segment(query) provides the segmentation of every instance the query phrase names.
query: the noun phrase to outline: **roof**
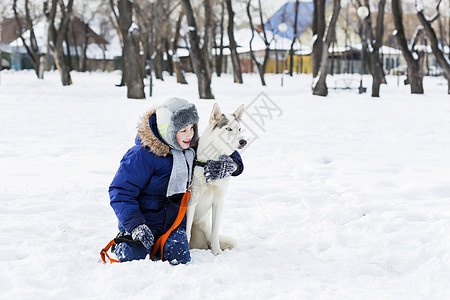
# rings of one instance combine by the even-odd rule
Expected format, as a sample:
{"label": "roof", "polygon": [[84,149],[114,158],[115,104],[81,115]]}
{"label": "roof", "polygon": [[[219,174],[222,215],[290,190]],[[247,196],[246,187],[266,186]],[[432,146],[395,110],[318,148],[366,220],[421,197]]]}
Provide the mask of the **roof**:
{"label": "roof", "polygon": [[[294,38],[294,34],[296,7],[296,2],[287,2],[275,12],[272,16],[264,25],[265,29],[272,32],[276,35],[292,40]],[[295,37],[298,37],[306,30],[311,26],[313,19],[314,6],[312,1],[310,0],[308,1],[299,1],[297,11],[298,16],[297,17],[296,32]],[[328,6],[331,0],[327,0],[325,5]],[[279,24],[286,24],[285,28]]]}

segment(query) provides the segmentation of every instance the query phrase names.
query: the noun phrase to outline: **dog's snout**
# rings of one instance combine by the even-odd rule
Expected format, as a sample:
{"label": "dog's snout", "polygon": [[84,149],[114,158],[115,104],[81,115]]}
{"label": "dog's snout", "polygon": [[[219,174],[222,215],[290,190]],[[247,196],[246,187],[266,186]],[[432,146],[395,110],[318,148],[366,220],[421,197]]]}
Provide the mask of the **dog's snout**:
{"label": "dog's snout", "polygon": [[240,139],[242,140],[239,140],[239,144],[242,149],[247,143],[248,142],[244,139]]}

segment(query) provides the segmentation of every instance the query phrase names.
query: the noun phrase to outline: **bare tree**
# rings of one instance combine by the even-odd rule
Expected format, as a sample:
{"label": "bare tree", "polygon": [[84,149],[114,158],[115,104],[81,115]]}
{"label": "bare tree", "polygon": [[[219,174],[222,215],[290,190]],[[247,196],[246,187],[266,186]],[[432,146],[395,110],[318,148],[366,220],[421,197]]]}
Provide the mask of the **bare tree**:
{"label": "bare tree", "polygon": [[[116,6],[114,0],[109,0],[112,16],[110,16],[110,20],[114,27],[115,27],[118,34],[121,45],[125,44],[124,43],[124,38],[120,29],[119,24],[119,15],[117,11],[116,13]],[[126,85],[125,81],[126,68],[128,67],[124,64],[123,59],[122,60],[122,72],[121,81],[117,86],[121,87]],[[124,49],[122,45],[122,58],[124,57]]]}
{"label": "bare tree", "polygon": [[[362,44],[364,44],[365,53],[368,58],[370,72],[372,76],[372,97],[380,97],[380,85],[386,82],[383,70],[382,62],[380,56],[379,50],[382,45],[382,42],[384,30],[384,23],[383,25],[386,0],[379,0],[378,7],[378,11],[375,31],[374,35],[371,17],[371,12],[369,4],[369,0],[364,0],[364,6],[368,9],[369,15],[361,22],[364,22],[363,31],[361,34],[362,38]],[[357,0],[358,8],[362,6],[361,0]]]}
{"label": "bare tree", "polygon": [[163,25],[166,26],[165,34],[162,40],[164,52],[167,58],[166,62],[167,62],[166,68],[170,76],[173,76],[174,71],[174,60],[173,55],[175,55],[172,50],[173,42],[169,41],[172,39],[173,32],[172,27],[173,29],[172,23],[170,19],[170,16],[179,5],[179,2],[174,3],[171,8],[171,1],[163,1],[163,6],[164,20]]}
{"label": "bare tree", "polygon": [[[111,28],[112,24],[106,19],[103,19],[100,24],[100,36],[104,38],[107,41],[109,41],[111,37]],[[106,71],[107,64],[106,55],[107,48],[107,44],[99,44],[100,47],[102,51],[103,57],[103,66],[102,71]],[[104,16],[109,16],[109,11],[103,13]]]}
{"label": "bare tree", "polygon": [[183,20],[184,14],[182,10],[179,15],[178,19],[176,23],[174,36],[172,44],[172,48],[174,64],[174,70],[176,74],[177,79],[177,83],[183,84],[187,84],[184,74],[182,69],[180,60],[177,54],[178,44],[180,37],[180,33],[182,18]]}
{"label": "bare tree", "polygon": [[231,56],[233,68],[234,82],[237,83],[243,83],[241,67],[239,57],[237,50],[237,44],[234,37],[234,13],[231,0],[226,0],[227,9],[228,13],[228,26],[227,28],[229,40],[229,45],[231,53]]}
{"label": "bare tree", "polygon": [[259,12],[260,26],[262,34],[259,35],[262,39],[265,45],[265,53],[263,62],[262,66],[263,74],[265,74],[267,63],[269,59],[270,55],[270,45],[274,39],[274,37],[269,41],[264,24],[263,15],[263,11],[262,7],[261,0],[258,0],[258,5],[259,9],[258,10]]}
{"label": "bare tree", "polygon": [[406,61],[408,66],[407,71],[407,80],[410,85],[412,94],[424,94],[423,85],[423,77],[424,75],[422,63],[423,63],[423,54],[418,51],[415,46],[421,35],[423,30],[422,28],[418,27],[413,38],[413,42],[411,44],[411,48],[408,48],[404,29],[403,25],[401,4],[401,0],[392,0],[392,12],[396,29],[394,35]]}
{"label": "bare tree", "polygon": [[153,56],[154,56],[153,61],[154,70],[156,79],[164,80],[163,75],[164,65],[164,40],[167,33],[167,27],[168,25],[164,23],[164,1],[159,1],[155,2],[156,11],[154,23],[155,29],[154,51]]}
{"label": "bare tree", "polygon": [[43,57],[40,51],[37,43],[36,36],[34,30],[34,26],[29,7],[29,0],[25,0],[25,17],[26,27],[29,29],[30,35],[28,43],[23,36],[23,32],[25,27],[22,23],[22,19],[17,10],[17,0],[14,0],[13,5],[13,9],[15,18],[18,28],[18,34],[27,52],[36,74],[39,79],[43,79],[44,75],[44,60],[40,58]]}
{"label": "bare tree", "polygon": [[118,0],[119,16],[119,26],[123,39],[123,63],[126,67],[122,70],[125,72],[125,83],[127,86],[127,98],[141,99],[145,98],[143,78],[142,70],[141,69],[143,64],[139,53],[140,49],[139,42],[140,44],[140,33],[138,28],[132,20],[133,14],[133,2],[126,0]]}
{"label": "bare tree", "polygon": [[[108,3],[103,1],[98,1],[99,5],[94,9],[85,2],[82,2],[78,9],[75,9],[74,15],[71,19],[70,26],[70,30],[71,36],[67,39],[67,43],[72,42],[75,53],[76,65],[77,71],[84,72],[87,70],[87,51],[89,44],[93,44],[95,43],[104,51],[106,51],[105,43],[99,42],[101,34],[95,33],[91,28],[92,21],[94,20],[98,21],[103,19],[102,15],[105,15],[105,6]],[[105,24],[101,24],[102,28]]]}
{"label": "bare tree", "polygon": [[254,39],[255,35],[255,26],[254,28],[250,7],[251,9],[251,0],[249,0],[246,7],[247,13],[249,20],[249,25],[251,30],[252,36],[249,42],[250,54],[252,60],[255,64],[257,68],[258,72],[260,76],[261,84],[266,87],[266,83],[264,77],[265,72],[263,64],[260,63],[256,58],[252,47],[252,43]]}
{"label": "bare tree", "polygon": [[[224,24],[225,6],[224,1],[220,1],[221,7],[221,15],[218,27],[219,29],[220,40],[219,51],[219,55],[215,57],[216,61],[215,67],[217,76],[220,77],[222,72],[222,68],[224,55],[223,56],[224,50]],[[216,50],[217,48],[216,41],[214,38],[214,43],[216,46]]]}
{"label": "bare tree", "polygon": [[298,12],[299,0],[296,0],[295,3],[295,8],[294,27],[294,36],[293,36],[291,44],[289,54],[290,52],[290,57],[289,72],[290,76],[293,76],[293,70],[294,48],[295,41],[297,38],[297,28],[298,16]]}
{"label": "bare tree", "polygon": [[[160,33],[160,29],[167,31],[168,26],[163,5],[159,2],[153,5],[147,1],[133,1],[133,19],[138,25],[140,33],[140,53],[142,58],[141,63],[141,69],[143,78],[147,75],[146,71],[146,67],[149,67],[147,71],[150,76],[150,66],[152,70],[155,69],[155,73],[157,78],[162,80],[162,69],[163,71],[162,61],[157,61],[159,65],[155,67],[156,61],[150,61],[156,56],[155,51],[151,51],[150,44],[152,44],[153,49],[153,43],[150,43],[150,39],[153,42],[151,31],[153,27],[157,27],[156,33],[157,31],[158,35],[165,35],[165,33]],[[149,65],[144,64],[146,58]],[[152,32],[155,32],[154,28]],[[153,57],[149,56],[153,54]]]}
{"label": "bare tree", "polygon": [[430,41],[431,47],[434,55],[438,63],[442,69],[444,76],[448,82],[448,94],[450,94],[450,68],[449,61],[446,57],[442,49],[439,45],[439,41],[435,32],[431,25],[433,21],[439,18],[440,14],[439,11],[439,7],[441,3],[441,0],[439,0],[436,6],[436,12],[434,16],[429,20],[424,14],[423,5],[416,2],[417,15],[418,15],[420,21],[423,26],[426,33]]}
{"label": "bare tree", "polygon": [[[47,18],[48,24],[48,35],[49,47],[52,52],[56,66],[60,73],[63,86],[72,85],[72,80],[70,74],[70,65],[68,65],[64,55],[63,43],[66,38],[73,6],[73,0],[68,0],[67,6],[64,0],[52,0],[49,4],[49,0],[44,1],[44,12]],[[59,22],[59,27],[56,29],[56,18],[58,7],[61,16]]]}
{"label": "bare tree", "polygon": [[[340,0],[333,0],[333,12],[329,23],[325,32],[325,0],[314,0],[314,11],[318,10],[318,13],[314,12],[313,29],[316,36],[313,42],[313,68],[316,72],[315,77],[313,74],[313,95],[327,96],[328,90],[326,83],[326,79],[328,72],[328,56],[329,58],[328,50],[334,34],[336,24],[340,9]],[[315,53],[315,51],[319,51],[320,48],[321,53]]]}
{"label": "bare tree", "polygon": [[214,35],[215,30],[214,26],[213,17],[214,16],[212,6],[211,0],[203,0],[204,12],[204,32],[202,52],[205,59],[205,64],[207,73],[210,80],[212,76],[213,71],[212,62],[212,46],[215,39],[215,33]]}
{"label": "bare tree", "polygon": [[265,45],[265,53],[264,58],[262,64],[257,60],[254,54],[252,47],[252,43],[256,31],[253,22],[251,12],[251,0],[249,0],[247,4],[247,14],[249,19],[249,23],[252,34],[252,37],[249,43],[250,49],[250,53],[252,61],[256,64],[260,77],[261,83],[264,87],[266,84],[264,76],[267,64],[270,54],[270,45],[273,39],[269,41],[266,32],[264,25],[262,9],[261,0],[258,0],[259,14],[259,19],[261,23],[260,27],[261,29],[261,33],[257,35],[262,39]]}
{"label": "bare tree", "polygon": [[325,31],[325,0],[313,0],[314,9],[313,14],[312,32],[313,32],[313,41],[312,55],[311,53],[312,59],[312,72],[313,78],[316,78],[319,72],[320,65],[322,57],[323,38]]}
{"label": "bare tree", "polygon": [[189,0],[181,0],[184,12],[186,16],[189,29],[189,34],[188,32],[190,47],[190,57],[193,67],[195,73],[198,81],[198,85],[199,97],[202,99],[215,99],[211,89],[211,81],[208,75],[206,68],[206,63],[205,58],[200,50],[199,41],[196,22],[191,4]]}

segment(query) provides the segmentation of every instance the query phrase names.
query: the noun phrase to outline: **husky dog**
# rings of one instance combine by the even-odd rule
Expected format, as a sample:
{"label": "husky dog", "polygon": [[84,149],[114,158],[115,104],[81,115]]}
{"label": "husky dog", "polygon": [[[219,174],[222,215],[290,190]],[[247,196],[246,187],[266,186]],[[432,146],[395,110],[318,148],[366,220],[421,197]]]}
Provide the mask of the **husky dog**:
{"label": "husky dog", "polygon": [[[186,215],[186,229],[189,242],[190,248],[203,249],[210,249],[214,255],[218,255],[225,249],[232,249],[235,245],[234,239],[223,236],[219,236],[219,229],[225,196],[229,183],[230,177],[215,180],[207,183],[204,174],[204,168],[200,166],[196,166],[193,173],[192,192],[188,205]],[[240,122],[244,112],[244,105],[242,105],[232,114],[223,114],[217,103],[214,106],[209,120],[209,124],[199,139],[197,153],[197,161],[202,162],[209,160],[218,160],[220,155],[230,155],[237,149],[241,149],[248,143],[240,136],[241,127]]]}

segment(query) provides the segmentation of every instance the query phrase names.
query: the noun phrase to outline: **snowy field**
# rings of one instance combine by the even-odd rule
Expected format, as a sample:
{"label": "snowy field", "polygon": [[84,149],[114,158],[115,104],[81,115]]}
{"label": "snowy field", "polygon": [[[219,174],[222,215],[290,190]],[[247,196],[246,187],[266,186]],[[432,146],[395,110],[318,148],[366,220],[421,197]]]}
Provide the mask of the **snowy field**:
{"label": "snowy field", "polygon": [[[198,100],[195,77],[188,75],[189,85],[178,85],[167,75],[164,82],[156,81],[152,100],[131,100],[126,98],[126,88],[114,87],[120,80],[120,73],[72,73],[74,86],[62,87],[57,73],[46,73],[43,81],[37,80],[33,72],[3,71],[0,80],[0,299],[450,299],[450,98],[446,93],[446,82],[441,78],[425,78],[425,95],[410,95],[409,87],[397,86],[397,77],[388,77],[389,84],[381,89],[382,98],[374,99],[368,94],[358,95],[356,91],[331,90],[327,98],[312,96],[310,91],[311,77],[306,75],[284,76],[284,87],[280,87],[280,76],[267,75],[268,87],[261,87],[258,76],[244,76],[244,85],[233,84],[231,75],[212,79],[216,100],[224,111],[233,112],[242,102],[248,106],[246,121],[249,147],[241,152],[245,165],[244,174],[232,180],[226,201],[221,231],[239,240],[238,247],[215,258],[209,251],[193,250],[191,263],[174,267],[165,262],[139,261],[105,266],[100,260],[99,251],[117,234],[117,221],[109,204],[108,187],[126,150],[133,145],[139,116],[152,106],[172,96],[184,97],[197,105],[200,115],[200,129],[204,128],[215,100]],[[337,77],[329,77],[329,84],[332,88]],[[364,77],[364,84],[370,88],[370,77]],[[259,108],[260,118],[255,112]]]}

